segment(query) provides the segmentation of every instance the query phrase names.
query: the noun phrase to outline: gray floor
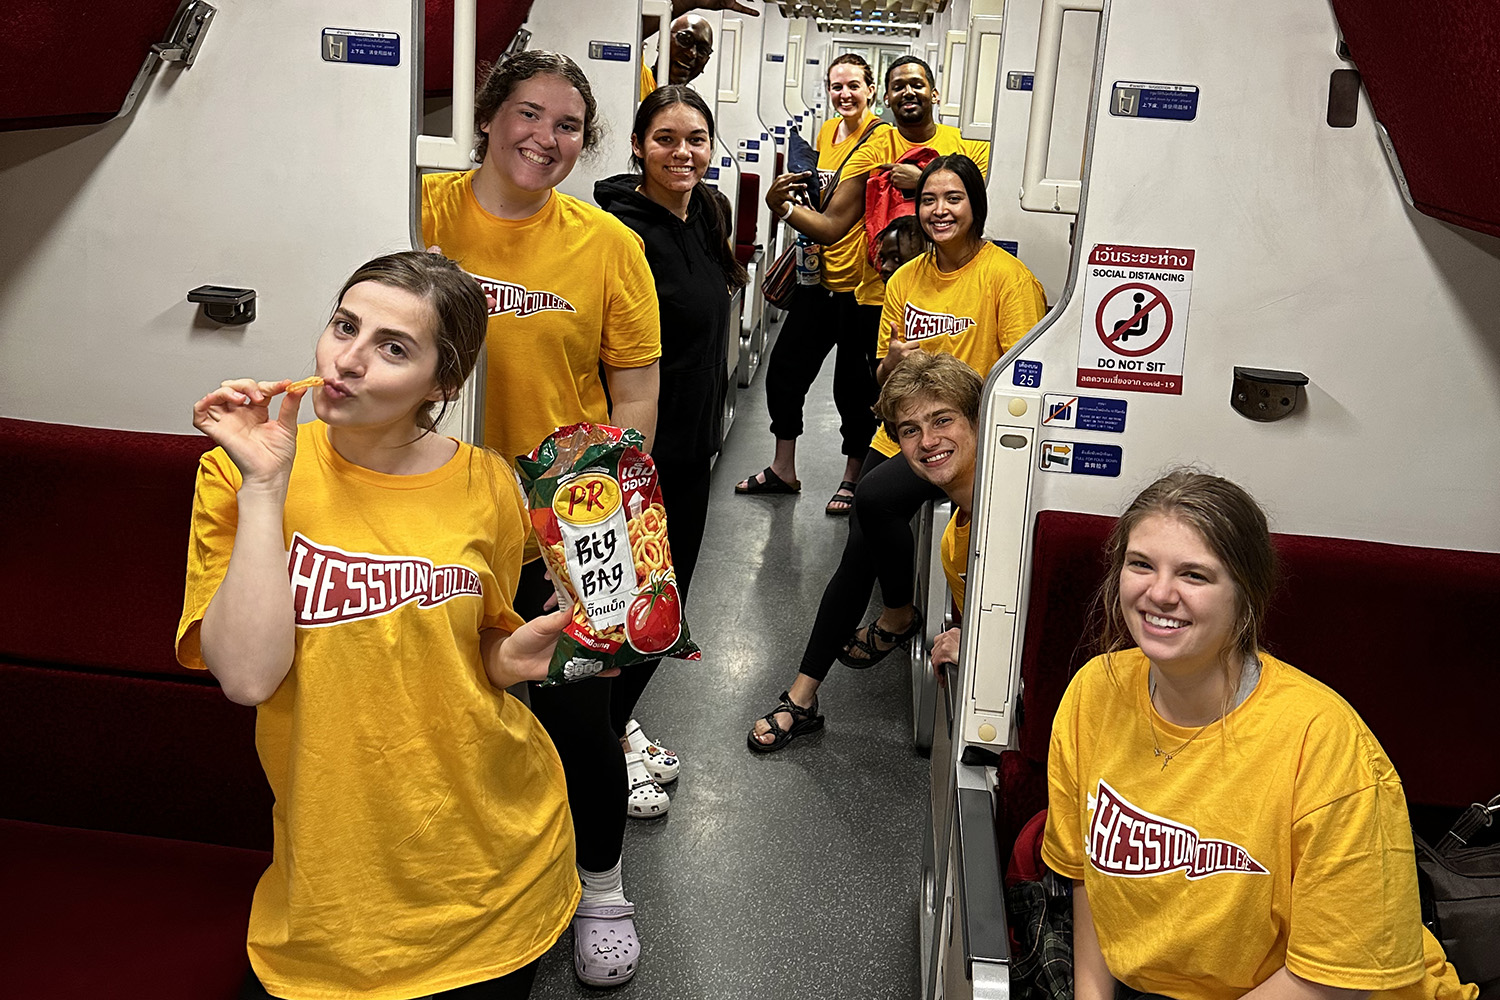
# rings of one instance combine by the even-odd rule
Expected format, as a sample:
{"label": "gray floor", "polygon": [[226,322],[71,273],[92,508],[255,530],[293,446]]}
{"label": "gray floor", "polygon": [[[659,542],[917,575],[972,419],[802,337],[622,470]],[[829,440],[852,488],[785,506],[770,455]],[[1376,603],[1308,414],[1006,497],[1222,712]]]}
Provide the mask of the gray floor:
{"label": "gray floor", "polygon": [[[632,983],[608,992],[621,998],[708,1000],[755,997],[910,998],[919,992],[917,898],[928,764],[912,750],[908,660],[899,652],[875,670],[855,671],[836,665],[819,697],[828,725],[822,734],[798,740],[776,755],[758,756],[746,749],[745,733],[793,678],[818,601],[848,533],[844,521],[825,516],[823,506],[841,479],[836,412],[831,402],[831,358],[810,394],[797,465],[804,492],[798,497],[756,498],[733,495],[733,483],[770,460],[762,366],[751,388],[739,390],[739,412],[715,472],[707,535],[687,613],[690,630],[705,652],[701,663],[664,662],[637,711],[645,732],[684,756],[668,817],[628,823],[623,874],[643,944],[642,966]],[[574,979],[569,932],[543,960],[534,998],[600,996]]]}

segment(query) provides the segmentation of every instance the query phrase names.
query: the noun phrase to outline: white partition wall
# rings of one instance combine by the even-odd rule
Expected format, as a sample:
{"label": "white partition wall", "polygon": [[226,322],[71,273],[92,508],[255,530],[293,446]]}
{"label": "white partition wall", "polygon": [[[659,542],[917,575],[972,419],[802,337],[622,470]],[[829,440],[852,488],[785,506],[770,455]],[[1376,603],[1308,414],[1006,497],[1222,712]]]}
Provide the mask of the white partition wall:
{"label": "white partition wall", "polygon": [[[1070,238],[1074,214],[1023,212],[1018,199],[1029,122],[1042,0],[1008,0],[1005,6],[999,65],[996,74],[990,168],[987,188],[989,211],[985,235],[1011,248],[1043,284],[1049,304],[1059,301],[1067,279],[1072,249]],[[1099,14],[1081,11],[1067,14],[1063,22],[1055,111],[1052,119],[1048,176],[1077,179],[1080,172],[1093,83],[1095,43],[1098,35]]]}
{"label": "white partition wall", "polygon": [[[413,247],[415,190],[412,170],[422,6],[406,0],[217,0],[218,10],[191,68],[159,66],[130,116],[103,125],[0,133],[0,388],[0,416],[124,429],[190,433],[191,405],[210,387],[231,376],[296,377],[310,372],[314,345],[342,279],[370,256]],[[321,32],[331,25],[400,35],[400,63],[388,66],[323,61]],[[202,283],[254,288],[257,319],[240,327],[212,323],[185,295]]]}
{"label": "white partition wall", "polygon": [[828,64],[833,56],[833,35],[819,28],[815,20],[809,19],[805,39],[801,97],[809,113],[804,121],[805,133],[811,143],[828,113],[825,78]]}
{"label": "white partition wall", "polygon": [[[777,80],[766,86],[766,62],[762,53],[772,51],[764,46],[768,24],[785,23],[773,7],[768,7],[761,17],[724,18],[738,23],[740,60],[737,74],[738,92],[735,101],[727,101],[722,93],[719,108],[719,128],[733,149],[741,171],[759,176],[761,197],[756,206],[756,243],[766,246],[770,243],[771,217],[762,197],[775,175],[775,147],[770,126],[772,122],[763,112],[764,95],[767,91],[778,100],[780,96]],[[778,115],[774,120],[779,125],[783,118]]]}
{"label": "white partition wall", "polygon": [[591,9],[587,18],[580,18],[576,9],[568,4],[550,3],[540,0],[533,4],[525,26],[532,34],[528,48],[564,52],[576,61],[589,79],[605,131],[601,146],[581,159],[558,190],[593,204],[594,182],[629,169],[630,150],[629,136],[639,96],[639,69],[637,47],[640,34],[640,3],[636,2],[600,4]]}
{"label": "white partition wall", "polygon": [[808,122],[812,116],[812,111],[804,97],[808,54],[816,40],[811,21],[807,18],[792,19],[788,32],[784,81],[784,101],[788,116],[787,128],[796,128],[803,133],[804,138],[809,138]]}

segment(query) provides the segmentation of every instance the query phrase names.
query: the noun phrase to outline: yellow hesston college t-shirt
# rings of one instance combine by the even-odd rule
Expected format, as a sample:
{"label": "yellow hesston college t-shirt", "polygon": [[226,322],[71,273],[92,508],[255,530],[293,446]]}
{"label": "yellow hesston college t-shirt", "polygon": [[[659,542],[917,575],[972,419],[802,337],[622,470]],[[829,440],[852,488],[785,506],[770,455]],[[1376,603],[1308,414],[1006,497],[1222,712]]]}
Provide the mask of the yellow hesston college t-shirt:
{"label": "yellow hesston college t-shirt", "polygon": [[531,451],[559,426],[582,421],[607,423],[608,407],[598,362],[619,368],[645,367],[660,358],[659,310],[654,281],[645,257],[642,239],[605,211],[555,191],[538,213],[524,220],[505,220],[486,213],[473,194],[471,172],[426,175],[423,179],[423,240],[460,264],[497,300],[488,324],[484,443],[510,462]]}
{"label": "yellow hesston college t-shirt", "polygon": [[1267,654],[1260,654],[1261,675],[1253,692],[1219,724],[1206,728],[1164,767],[1153,748],[1175,751],[1199,731],[1169,724],[1150,705],[1147,658],[1137,648],[1092,660],[1074,677],[1055,716],[1049,754],[1049,808],[1042,858],[1059,874],[1084,882],[1106,963],[1114,976],[1136,990],[1187,1000],[1236,1000],[1281,968],[1320,984],[1354,990],[1397,991],[1404,998],[1466,995],[1450,972],[1445,984],[1430,977],[1443,963],[1425,962],[1411,833],[1402,786],[1382,748],[1353,709],[1330,688]]}
{"label": "yellow hesston college t-shirt", "polygon": [[[987,175],[990,146],[989,142],[963,139],[957,127],[939,124],[933,137],[922,143],[907,142],[896,128],[882,129],[852,155],[842,174],[844,178],[859,177],[882,165],[893,163],[910,150],[921,147],[931,148],[940,155],[963,153],[976,163],[981,173]],[[861,305],[881,305],[884,293],[883,278],[866,256],[863,260],[860,283],[855,296]]]}
{"label": "yellow hesston college t-shirt", "polygon": [[941,564],[958,612],[963,614],[966,589],[966,576],[970,537],[970,518],[955,510],[946,527],[940,543]]}
{"label": "yellow hesston college t-shirt", "polygon": [[[854,292],[862,280],[866,250],[866,236],[862,218],[836,243],[826,246],[822,255],[822,284],[831,292]],[[830,196],[840,177],[850,175],[840,169],[855,150],[864,134],[877,117],[868,111],[860,123],[842,142],[835,143],[835,136],[843,118],[836,116],[821,127],[816,142],[820,188],[826,198]],[[881,133],[895,130],[887,125],[883,125],[864,142],[866,146]]]}
{"label": "yellow hesston college t-shirt", "polygon": [[[1006,352],[1039,321],[1046,309],[1041,285],[1021,261],[986,241],[972,260],[954,272],[942,273],[932,252],[925,253],[898,269],[887,286],[875,356],[885,358],[894,329],[908,342],[930,353],[949,353],[963,361],[983,377]],[[870,446],[885,456],[894,456],[900,449],[881,426]]]}
{"label": "yellow hesston college t-shirt", "polygon": [[[551,741],[526,706],[489,683],[479,656],[479,630],[521,626],[512,606],[528,524],[514,475],[498,458],[464,444],[443,468],[415,476],[388,476],[349,464],[333,450],[322,421],[301,424],[283,527],[297,620],[295,661],[282,685],[257,709],[256,746],[275,799],[273,860],[254,892],[247,947],[254,971],[273,995],[324,1000],[351,996],[406,999],[507,975],[545,952],[570,921],[579,893],[565,778]],[[236,532],[239,471],[220,448],[200,461],[177,655],[183,665],[202,669],[199,624],[226,571]]]}

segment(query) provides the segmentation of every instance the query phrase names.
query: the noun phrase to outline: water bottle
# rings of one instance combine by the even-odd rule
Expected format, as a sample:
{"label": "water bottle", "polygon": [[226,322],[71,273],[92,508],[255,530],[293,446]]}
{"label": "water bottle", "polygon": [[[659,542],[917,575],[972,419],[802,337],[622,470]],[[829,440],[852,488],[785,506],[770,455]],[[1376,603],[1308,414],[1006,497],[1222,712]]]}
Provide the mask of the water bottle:
{"label": "water bottle", "polygon": [[821,279],[821,255],[822,247],[807,236],[799,234],[796,244],[796,274],[798,285],[818,285]]}

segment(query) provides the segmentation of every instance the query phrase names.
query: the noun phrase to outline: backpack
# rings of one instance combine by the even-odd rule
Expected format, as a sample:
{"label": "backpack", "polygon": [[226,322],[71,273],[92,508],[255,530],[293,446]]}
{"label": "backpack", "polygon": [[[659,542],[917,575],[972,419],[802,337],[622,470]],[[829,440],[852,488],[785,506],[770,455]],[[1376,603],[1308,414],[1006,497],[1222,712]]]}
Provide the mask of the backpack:
{"label": "backpack", "polygon": [[[914,196],[895,187],[890,181],[890,169],[871,172],[866,183],[864,224],[867,236],[866,247],[870,263],[878,269],[879,263],[879,247],[881,235],[895,218],[916,214],[916,204]],[[910,149],[897,160],[897,164],[911,164],[923,169],[940,155],[934,149],[923,146]]]}
{"label": "backpack", "polygon": [[1474,844],[1475,834],[1492,823],[1500,808],[1500,795],[1487,804],[1473,803],[1434,848],[1414,834],[1423,922],[1441,944],[1449,962],[1464,981],[1479,984],[1482,997],[1500,996],[1500,843]]}

